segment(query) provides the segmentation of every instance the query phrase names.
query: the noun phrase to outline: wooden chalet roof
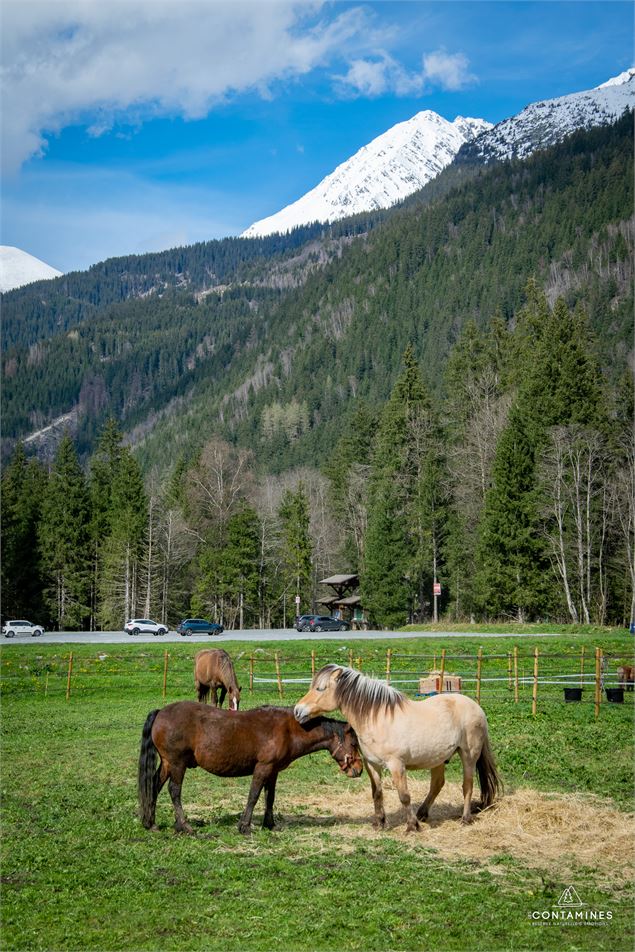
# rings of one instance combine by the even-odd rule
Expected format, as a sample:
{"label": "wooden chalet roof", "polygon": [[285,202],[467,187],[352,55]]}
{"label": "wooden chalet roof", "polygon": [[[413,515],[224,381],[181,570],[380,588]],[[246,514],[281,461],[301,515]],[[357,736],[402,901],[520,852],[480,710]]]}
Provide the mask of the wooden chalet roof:
{"label": "wooden chalet roof", "polygon": [[340,586],[358,584],[359,578],[357,574],[338,574],[324,579],[319,582],[322,584],[335,585]]}

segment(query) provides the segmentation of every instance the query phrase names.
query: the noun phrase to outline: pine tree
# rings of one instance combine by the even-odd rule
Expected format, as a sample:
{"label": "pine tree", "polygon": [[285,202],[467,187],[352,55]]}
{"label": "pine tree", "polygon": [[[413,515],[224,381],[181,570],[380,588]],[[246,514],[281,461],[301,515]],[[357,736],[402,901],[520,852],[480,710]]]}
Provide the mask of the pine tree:
{"label": "pine tree", "polygon": [[2,558],[1,565],[3,614],[7,617],[32,617],[42,623],[49,620],[43,618],[44,606],[37,540],[37,530],[46,482],[46,473],[36,460],[27,460],[22,442],[17,444],[13,457],[2,474],[1,539]]}
{"label": "pine tree", "polygon": [[129,450],[122,447],[111,487],[110,510],[108,518],[108,533],[102,544],[100,553],[99,590],[100,601],[98,615],[102,628],[121,628],[126,620],[137,613],[139,602],[139,577],[147,519],[147,499],[139,466]]}
{"label": "pine tree", "polygon": [[81,628],[88,623],[90,612],[90,501],[86,480],[78,461],[76,451],[70,436],[66,434],[61,441],[53,464],[44,498],[39,529],[39,546],[46,587],[45,597],[58,630]]}
{"label": "pine tree", "polygon": [[296,610],[294,614],[298,615],[310,609],[311,576],[313,549],[310,534],[309,502],[303,483],[299,483],[295,491],[285,490],[279,510],[281,529],[280,538],[284,585],[283,596],[286,604],[288,598],[299,598],[300,602],[295,601]]}
{"label": "pine tree", "polygon": [[545,607],[545,588],[548,565],[538,531],[539,509],[536,491],[535,464],[535,445],[530,435],[528,425],[518,408],[514,407],[498,444],[493,469],[493,483],[487,494],[477,553],[477,600],[483,612],[490,617],[512,615],[520,621],[535,615]]}

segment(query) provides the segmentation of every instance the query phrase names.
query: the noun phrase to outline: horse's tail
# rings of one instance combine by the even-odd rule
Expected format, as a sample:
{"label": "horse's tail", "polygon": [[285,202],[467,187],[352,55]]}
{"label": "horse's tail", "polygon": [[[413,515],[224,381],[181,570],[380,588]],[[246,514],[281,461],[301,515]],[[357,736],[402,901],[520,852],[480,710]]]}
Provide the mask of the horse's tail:
{"label": "horse's tail", "polygon": [[481,752],[476,764],[481,792],[481,799],[480,808],[483,809],[491,805],[497,795],[502,792],[502,782],[498,774],[493,754],[489,743],[489,739],[487,733],[485,735]]}
{"label": "horse's tail", "polygon": [[144,827],[149,828],[153,826],[154,822],[156,803],[156,783],[155,778],[157,749],[152,739],[152,728],[159,709],[150,712],[147,718],[142,731],[141,746],[139,758],[138,779],[138,796],[141,821]]}

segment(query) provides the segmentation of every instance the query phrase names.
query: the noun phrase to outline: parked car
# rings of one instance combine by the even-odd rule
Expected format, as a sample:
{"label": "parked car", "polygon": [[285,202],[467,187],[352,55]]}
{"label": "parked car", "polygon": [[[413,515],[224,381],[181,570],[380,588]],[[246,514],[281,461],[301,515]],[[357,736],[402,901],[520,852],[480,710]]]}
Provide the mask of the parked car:
{"label": "parked car", "polygon": [[299,633],[305,630],[305,625],[308,625],[310,619],[316,616],[312,615],[307,614],[298,617],[296,623],[296,629]]}
{"label": "parked car", "polygon": [[131,619],[124,625],[124,631],[131,635],[138,635],[142,632],[149,632],[156,636],[165,635],[168,630],[166,626],[149,619]]}
{"label": "parked car", "polygon": [[350,629],[349,623],[341,619],[335,618],[331,616],[313,615],[303,616],[303,627],[297,629],[305,632],[338,631],[346,631]]}
{"label": "parked car", "polygon": [[43,627],[26,620],[8,620],[2,628],[2,632],[5,637],[10,638],[15,637],[15,635],[30,635],[33,637],[41,636],[44,631]]}
{"label": "parked car", "polygon": [[219,635],[223,633],[224,629],[222,625],[205,619],[194,618],[184,620],[177,626],[176,631],[182,636],[190,636],[193,634],[198,634]]}

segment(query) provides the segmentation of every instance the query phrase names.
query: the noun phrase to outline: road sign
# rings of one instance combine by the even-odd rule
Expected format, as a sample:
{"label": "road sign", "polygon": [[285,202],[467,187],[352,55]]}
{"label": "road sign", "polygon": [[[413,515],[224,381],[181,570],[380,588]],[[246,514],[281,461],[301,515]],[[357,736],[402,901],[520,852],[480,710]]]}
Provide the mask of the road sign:
{"label": "road sign", "polygon": [[434,582],[433,591],[433,595],[437,596],[441,595],[441,584],[438,582]]}
{"label": "road sign", "polygon": [[302,598],[298,595],[295,596],[295,601],[296,605],[300,605],[301,599]]}

